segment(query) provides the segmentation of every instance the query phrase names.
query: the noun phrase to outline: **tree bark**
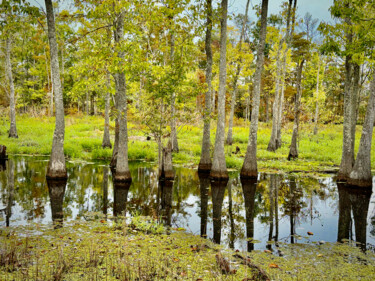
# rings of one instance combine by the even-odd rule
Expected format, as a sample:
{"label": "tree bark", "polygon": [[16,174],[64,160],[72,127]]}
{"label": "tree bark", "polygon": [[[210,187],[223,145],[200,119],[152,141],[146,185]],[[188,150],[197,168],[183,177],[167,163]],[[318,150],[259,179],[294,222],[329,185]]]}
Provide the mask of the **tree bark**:
{"label": "tree bark", "polygon": [[277,150],[277,146],[276,141],[277,141],[277,137],[279,110],[280,85],[281,59],[280,55],[281,51],[281,47],[280,45],[277,51],[276,73],[275,90],[275,96],[273,105],[272,120],[272,125],[271,136],[267,149],[269,151],[275,152]]}
{"label": "tree bark", "polygon": [[[119,120],[118,116],[116,116],[115,121],[115,136],[114,145],[113,149],[111,162],[110,164],[112,172],[114,172],[116,167],[118,151],[119,135]],[[115,81],[115,87],[117,93],[118,85],[118,76],[116,72],[113,76]],[[116,109],[118,108],[118,96],[116,93],[115,96],[114,101]]]}
{"label": "tree bark", "polygon": [[292,139],[289,152],[288,159],[289,160],[293,159],[298,158],[298,151],[297,142],[299,131],[299,127],[300,107],[301,97],[302,93],[301,88],[302,73],[304,61],[304,59],[298,64],[297,73],[297,82],[296,80],[297,86],[297,91],[295,103],[295,116],[293,130]]}
{"label": "tree bark", "polygon": [[256,178],[258,170],[257,167],[257,136],[259,113],[259,109],[261,85],[261,77],[263,69],[264,54],[266,33],[267,21],[268,0],[262,0],[261,17],[260,38],[258,47],[257,54],[256,70],[254,76],[254,92],[249,137],[249,141],[247,146],[247,150],[245,158],[244,163],[241,170],[241,178]]}
{"label": "tree bark", "polygon": [[318,58],[319,59],[318,66],[317,76],[316,91],[316,103],[314,123],[315,123],[314,128],[314,135],[317,135],[318,131],[318,126],[319,108],[319,98],[318,100],[319,94],[319,83],[320,65],[320,59]]}
{"label": "tree bark", "polygon": [[373,78],[371,83],[370,92],[370,96],[368,102],[367,109],[363,126],[360,142],[359,148],[353,169],[352,170],[349,177],[348,182],[350,185],[359,186],[363,187],[372,186],[371,161],[371,147],[372,141],[373,127],[375,119],[375,79]]}
{"label": "tree bark", "polygon": [[56,39],[55,23],[52,0],[45,0],[47,14],[48,34],[50,50],[52,77],[52,83],[54,88],[55,106],[55,116],[56,114],[55,129],[53,139],[52,150],[47,172],[47,178],[54,179],[66,179],[67,177],[66,167],[64,153],[64,137],[65,131],[64,110],[63,97],[61,85],[57,46]]}
{"label": "tree bark", "polygon": [[[348,54],[345,59],[345,70],[344,99],[344,112],[343,135],[343,141],[342,156],[339,171],[337,175],[337,181],[347,181],[354,164],[354,148],[355,140],[356,114],[357,91],[358,85],[355,85],[360,76],[359,66],[352,59],[352,55]],[[353,41],[353,32],[349,28],[345,35],[346,43],[346,49],[350,48]],[[350,26],[353,24],[348,16],[344,20],[346,25]],[[345,7],[349,7],[350,3],[348,2]]]}
{"label": "tree bark", "polygon": [[86,92],[86,98],[85,105],[86,115],[89,115],[89,93],[87,89]]}
{"label": "tree bark", "polygon": [[15,93],[13,77],[12,71],[11,56],[11,39],[9,34],[6,39],[6,72],[8,80],[10,91],[9,90],[10,110],[10,123],[9,138],[18,138],[16,126],[16,119],[15,98]]}
{"label": "tree bark", "polygon": [[[241,71],[242,65],[242,58],[239,58],[237,62],[237,67],[233,83],[233,89],[231,103],[230,113],[226,143],[229,145],[233,145],[233,121],[236,102],[236,97],[238,85],[238,81],[239,75]],[[242,47],[242,43],[244,35],[247,19],[248,9],[250,1],[251,0],[248,0],[246,6],[244,18],[241,31],[240,38],[238,46],[238,52],[241,53]]]}
{"label": "tree bark", "polygon": [[[118,151],[116,165],[115,181],[131,181],[131,177],[129,168],[128,163],[128,143],[127,120],[127,107],[126,84],[125,74],[123,68],[125,56],[124,51],[120,50],[118,52],[119,64],[119,68],[121,70],[117,75],[118,81],[116,90],[116,94],[118,97],[117,102],[118,108],[117,108],[119,116],[118,115],[119,131]],[[116,24],[115,35],[115,39],[116,45],[119,49],[123,40],[124,32],[124,11],[118,15]]]}
{"label": "tree bark", "polygon": [[110,86],[110,75],[107,71],[106,77],[107,91],[105,101],[105,116],[104,133],[103,137],[102,146],[104,148],[112,148],[112,145],[110,140],[109,123],[109,119],[110,99],[110,90],[109,92]]}
{"label": "tree bark", "polygon": [[172,148],[171,141],[169,141],[167,147],[162,148],[162,159],[161,170],[159,167],[159,179],[173,180],[175,176],[174,169],[173,171],[172,154]]}
{"label": "tree bark", "polygon": [[206,69],[206,75],[207,91],[205,94],[205,105],[203,119],[204,123],[201,155],[200,162],[198,168],[198,172],[205,173],[209,173],[212,165],[210,151],[211,142],[210,138],[211,108],[212,79],[212,52],[211,43],[212,21],[212,0],[207,0],[206,4],[207,16],[206,24],[206,28],[205,49],[207,62]]}
{"label": "tree bark", "polygon": [[219,75],[219,84],[218,107],[218,116],[214,152],[213,157],[212,168],[210,174],[211,178],[222,179],[228,179],[228,174],[226,166],[225,157],[224,147],[225,129],[225,104],[226,82],[226,49],[227,27],[227,18],[228,0],[222,0],[221,5],[221,23],[220,46],[220,52]]}
{"label": "tree bark", "polygon": [[[175,109],[176,93],[174,92],[172,93],[171,106],[171,138],[172,150],[173,152],[177,152],[179,151],[177,135],[176,120],[175,113]],[[173,66],[174,54],[174,34],[172,31],[171,36],[171,50],[170,57],[171,63]]]}

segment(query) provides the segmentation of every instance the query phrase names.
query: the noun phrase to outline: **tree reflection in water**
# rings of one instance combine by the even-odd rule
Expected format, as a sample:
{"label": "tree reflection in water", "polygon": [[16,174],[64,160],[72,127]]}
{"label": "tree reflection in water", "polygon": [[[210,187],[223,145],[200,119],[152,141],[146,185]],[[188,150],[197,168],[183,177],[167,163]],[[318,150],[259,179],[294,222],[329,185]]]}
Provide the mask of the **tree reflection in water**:
{"label": "tree reflection in water", "polygon": [[212,195],[213,211],[213,241],[218,244],[220,244],[221,240],[221,234],[222,222],[221,218],[222,212],[222,208],[225,192],[225,191],[228,181],[211,181],[211,191]]}
{"label": "tree reflection in water", "polygon": [[[338,230],[337,241],[341,242],[346,239],[355,240],[361,248],[361,249],[365,251],[367,242],[366,233],[368,209],[372,191],[370,188],[357,188],[348,186],[344,183],[339,183],[338,181],[337,185],[339,196],[339,207]],[[353,233],[353,221],[354,219],[355,239]]]}
{"label": "tree reflection in water", "polygon": [[64,213],[63,212],[63,205],[65,190],[67,182],[67,180],[55,180],[47,179],[48,190],[49,192],[51,210],[52,216],[52,220],[55,227],[55,228],[59,228],[63,226]]}
{"label": "tree reflection in water", "polygon": [[160,200],[159,214],[158,215],[159,219],[161,219],[166,226],[171,226],[172,210],[173,188],[173,180],[166,179],[162,179],[160,180],[159,181],[159,192],[158,192]]}
{"label": "tree reflection in water", "polygon": [[[209,238],[226,246],[242,249],[271,249],[280,242],[296,242],[296,236],[303,237],[297,242],[306,243],[323,240],[331,242],[347,238],[374,245],[375,233],[371,224],[366,230],[366,223],[370,224],[375,210],[370,198],[371,190],[364,192],[337,186],[332,177],[322,179],[274,174],[260,174],[257,183],[245,183],[241,186],[238,173],[231,173],[229,183],[213,182],[210,189],[210,179],[198,174],[196,170],[177,166],[175,181],[158,182],[157,167],[151,163],[137,162],[129,162],[133,180],[130,186],[112,185],[110,169],[101,162],[89,163],[67,162],[69,178],[67,183],[46,183],[45,176],[47,161],[39,157],[13,157],[0,166],[0,206],[1,226],[12,225],[26,225],[31,221],[39,223],[50,223],[51,217],[56,225],[69,220],[84,219],[86,212],[98,212],[131,215],[135,213],[160,219],[164,223],[173,227],[182,227],[193,233]],[[259,245],[245,239],[252,238],[260,241]],[[314,234],[305,239],[307,230]],[[51,216],[46,212],[52,209]],[[339,223],[332,224],[332,220]],[[273,244],[266,243],[272,240]]]}
{"label": "tree reflection in water", "polygon": [[200,210],[199,214],[200,218],[200,235],[203,237],[207,237],[207,228],[208,208],[208,196],[210,181],[209,174],[205,173],[199,173],[198,176],[199,176],[200,188]]}
{"label": "tree reflection in water", "polygon": [[253,250],[254,250],[254,242],[253,244],[251,240],[254,238],[254,214],[255,200],[255,196],[257,181],[255,178],[254,180],[248,179],[241,179],[241,181],[243,193],[245,205],[246,225],[247,248],[249,252]]}
{"label": "tree reflection in water", "polygon": [[115,217],[120,216],[126,217],[126,210],[128,195],[129,190],[131,183],[132,182],[123,182],[113,181],[114,195],[113,214]]}

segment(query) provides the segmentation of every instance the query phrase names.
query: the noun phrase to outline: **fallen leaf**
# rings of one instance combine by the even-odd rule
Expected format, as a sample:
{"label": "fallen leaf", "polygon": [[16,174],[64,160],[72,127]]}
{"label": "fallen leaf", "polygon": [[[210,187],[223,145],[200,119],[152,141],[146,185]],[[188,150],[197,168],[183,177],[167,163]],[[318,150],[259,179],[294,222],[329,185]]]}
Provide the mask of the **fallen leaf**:
{"label": "fallen leaf", "polygon": [[265,253],[273,253],[269,250],[264,250]]}
{"label": "fallen leaf", "polygon": [[323,254],[318,254],[317,257],[323,257]]}
{"label": "fallen leaf", "polygon": [[272,268],[279,268],[279,266],[277,264],[273,263],[269,264],[269,267]]}
{"label": "fallen leaf", "polygon": [[314,235],[312,232],[308,231],[307,234],[310,235]]}

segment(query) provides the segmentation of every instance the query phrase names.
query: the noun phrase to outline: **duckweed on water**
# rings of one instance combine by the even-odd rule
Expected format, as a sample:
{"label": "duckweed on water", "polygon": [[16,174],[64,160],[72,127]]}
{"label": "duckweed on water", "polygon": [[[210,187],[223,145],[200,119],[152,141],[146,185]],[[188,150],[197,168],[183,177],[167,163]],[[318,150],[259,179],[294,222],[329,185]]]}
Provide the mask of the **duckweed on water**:
{"label": "duckweed on water", "polygon": [[[258,280],[256,272],[236,259],[235,255],[248,256],[251,263],[264,270],[271,280],[375,280],[375,255],[370,252],[363,253],[359,248],[347,244],[299,245],[280,245],[278,253],[255,251],[247,254],[224,249],[203,238],[180,231],[166,229],[150,218],[136,217],[127,225],[122,221],[100,219],[87,221],[75,221],[67,223],[61,228],[54,228],[44,225],[29,225],[2,229],[0,237],[0,280],[156,280]],[[219,252],[231,264],[232,274],[223,274],[222,269],[217,263],[215,257]]]}

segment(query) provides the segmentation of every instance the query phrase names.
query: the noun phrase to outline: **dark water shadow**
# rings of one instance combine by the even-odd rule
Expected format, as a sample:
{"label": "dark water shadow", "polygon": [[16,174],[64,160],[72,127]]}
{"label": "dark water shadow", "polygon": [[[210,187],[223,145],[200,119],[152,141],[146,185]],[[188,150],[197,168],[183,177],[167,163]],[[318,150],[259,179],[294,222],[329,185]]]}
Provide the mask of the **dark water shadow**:
{"label": "dark water shadow", "polygon": [[212,199],[213,207],[212,205],[213,211],[212,217],[213,223],[213,241],[218,244],[220,244],[221,240],[222,222],[222,209],[224,198],[225,192],[227,185],[228,181],[211,181],[211,189]]}
{"label": "dark water shadow", "polygon": [[[358,246],[365,252],[367,245],[367,237],[366,232],[368,211],[370,200],[372,193],[372,188],[355,188],[342,183],[337,183],[339,198],[339,202],[338,206],[339,212],[337,241],[340,242],[345,241],[345,239],[356,241]],[[354,225],[355,233],[353,233],[353,227]]]}
{"label": "dark water shadow", "polygon": [[55,228],[61,228],[63,225],[64,218],[63,205],[65,192],[66,188],[67,180],[54,180],[48,179],[47,182],[49,194],[52,217],[52,220]]}

